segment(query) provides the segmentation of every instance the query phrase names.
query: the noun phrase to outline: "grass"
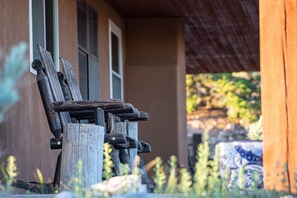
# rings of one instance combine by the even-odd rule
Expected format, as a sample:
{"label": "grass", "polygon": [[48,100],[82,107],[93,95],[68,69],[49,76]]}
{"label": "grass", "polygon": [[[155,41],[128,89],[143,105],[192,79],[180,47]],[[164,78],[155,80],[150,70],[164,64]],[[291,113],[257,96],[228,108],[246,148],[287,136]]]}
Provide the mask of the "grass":
{"label": "grass", "polygon": [[[192,176],[186,168],[178,167],[176,156],[171,156],[168,162],[164,163],[162,159],[158,157],[148,164],[153,168],[155,174],[153,178],[154,186],[153,194],[147,196],[155,196],[159,194],[172,195],[179,197],[214,197],[216,198],[231,197],[281,197],[289,193],[282,191],[269,190],[261,189],[257,189],[256,185],[260,175],[255,174],[249,187],[245,186],[246,176],[243,168],[239,169],[239,174],[237,178],[235,178],[237,185],[231,188],[229,186],[230,171],[226,171],[224,176],[220,176],[219,165],[218,150],[216,150],[216,156],[211,160],[209,160],[208,134],[205,133],[203,144],[199,146],[197,155],[198,160],[195,166],[195,174]],[[70,185],[71,191],[78,197],[108,197],[111,195],[109,192],[97,193],[83,187],[83,182],[84,178],[82,177],[83,165],[80,160],[77,167],[77,175],[73,175],[72,185]],[[17,175],[16,161],[14,157],[10,156],[6,164],[6,167],[2,166],[2,171],[5,177],[5,186],[1,189],[7,192],[12,192],[13,190],[12,184]],[[131,196],[139,191],[137,183],[140,181],[140,171],[138,167],[139,159],[135,160],[134,170],[130,170],[128,165],[121,164],[121,175],[127,175],[132,174],[137,177],[133,186],[123,186],[121,193]],[[107,180],[113,176],[113,165],[110,156],[111,149],[109,145],[105,143],[104,148],[104,160],[103,177]],[[282,183],[287,185],[285,177],[280,177]],[[40,171],[37,173],[39,179],[43,181]],[[280,176],[285,175],[286,171],[281,171]],[[297,182],[297,174],[294,175]],[[297,190],[297,186],[295,186],[295,190]]]}

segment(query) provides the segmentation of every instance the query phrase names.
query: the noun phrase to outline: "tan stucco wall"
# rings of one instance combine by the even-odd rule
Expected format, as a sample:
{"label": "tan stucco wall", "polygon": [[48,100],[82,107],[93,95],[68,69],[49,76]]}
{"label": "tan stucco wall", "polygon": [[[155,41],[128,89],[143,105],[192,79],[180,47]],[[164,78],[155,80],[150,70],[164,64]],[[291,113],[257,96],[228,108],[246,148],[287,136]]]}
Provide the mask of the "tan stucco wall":
{"label": "tan stucco wall", "polygon": [[[4,122],[0,124],[0,148],[5,153],[1,158],[1,162],[9,155],[16,156],[20,174],[18,178],[27,181],[35,180],[32,173],[35,172],[38,167],[42,172],[46,182],[49,179],[53,179],[56,160],[59,151],[50,150],[49,142],[52,137],[46,118],[41,99],[36,82],[36,75],[29,73],[29,66],[27,71],[19,84],[20,94],[21,92],[20,100],[8,113]],[[25,0],[0,0],[0,47],[6,52],[12,45],[22,41],[29,42],[29,1]],[[102,98],[109,98],[109,73],[108,42],[108,19],[110,18],[124,31],[124,22],[118,14],[114,11],[102,0],[87,1],[97,12],[98,16],[99,38],[99,61],[100,83],[101,94]],[[78,59],[77,55],[78,51],[77,42],[77,21],[76,0],[60,0],[58,5],[59,9],[59,34],[60,56],[70,60],[73,64],[76,74],[78,74]]]}
{"label": "tan stucco wall", "polygon": [[[45,178],[53,178],[53,168],[55,164],[57,152],[49,150],[49,141],[52,136],[47,125],[47,122],[34,75],[29,72],[29,64],[28,66],[28,70],[18,84],[20,95],[20,100],[7,114],[4,122],[0,124],[0,148],[4,153],[1,157],[1,163],[9,155],[14,155],[17,159],[17,163],[19,171],[18,179],[30,180],[34,180],[33,174],[36,170],[36,168],[40,168],[43,173]],[[6,52],[12,45],[20,42],[21,41],[29,42],[29,5],[28,1],[18,0],[0,0],[0,47]]]}
{"label": "tan stucco wall", "polygon": [[[122,29],[123,37],[123,48],[128,49],[128,53],[123,52],[125,81],[125,100],[132,103],[140,109],[148,112],[152,118],[148,122],[140,123],[140,137],[153,145],[153,153],[147,155],[146,160],[151,159],[158,155],[166,159],[172,154],[178,155],[181,163],[186,165],[186,152],[185,101],[184,78],[185,70],[183,29],[179,19],[150,19],[128,20],[127,38],[125,34],[125,21],[102,0],[92,0],[88,1],[97,12],[98,16],[99,38],[99,58],[100,86],[102,98],[109,98],[109,76],[108,23],[109,18]],[[37,168],[41,169],[46,181],[53,176],[58,151],[52,151],[49,147],[49,141],[52,136],[49,129],[34,74],[29,73],[29,68],[19,84],[21,96],[19,102],[8,112],[6,120],[0,125],[0,148],[3,148],[5,154],[2,160],[8,155],[16,156],[20,174],[18,179],[29,180],[34,180],[33,173]],[[29,42],[29,1],[17,0],[0,0],[0,46],[6,52],[12,45],[21,41]],[[76,0],[64,0],[59,2],[59,33],[60,55],[73,63],[76,74],[78,74],[77,43],[77,25]],[[124,42],[126,37],[129,42]],[[127,65],[125,60],[126,55]]]}
{"label": "tan stucco wall", "polygon": [[165,18],[161,19],[133,19],[127,20],[126,29],[126,60],[124,81],[125,91],[125,101],[130,102],[141,110],[148,112],[150,116],[150,120],[139,124],[139,138],[152,144],[153,152],[150,154],[144,154],[143,156],[146,161],[152,160],[154,157],[159,156],[166,160],[173,154],[178,156],[181,164],[187,165],[185,105],[185,57],[183,29],[181,21],[176,18]]}

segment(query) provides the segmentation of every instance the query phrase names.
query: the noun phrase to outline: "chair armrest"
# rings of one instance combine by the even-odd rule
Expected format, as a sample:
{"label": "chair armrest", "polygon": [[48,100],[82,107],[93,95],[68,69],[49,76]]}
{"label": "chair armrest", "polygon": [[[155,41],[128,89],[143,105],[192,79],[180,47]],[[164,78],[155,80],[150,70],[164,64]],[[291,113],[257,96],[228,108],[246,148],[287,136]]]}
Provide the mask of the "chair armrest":
{"label": "chair armrest", "polygon": [[140,145],[138,147],[138,153],[151,153],[152,149],[150,144],[141,140],[138,140],[138,141]]}
{"label": "chair armrest", "polygon": [[103,101],[87,100],[85,101],[57,101],[52,103],[53,107],[54,110],[58,112],[72,111],[83,110],[93,110],[97,108],[101,108],[104,110],[119,110],[124,109],[124,104],[125,103],[116,101],[112,102],[108,101],[109,102]]}
{"label": "chair armrest", "polygon": [[146,112],[140,111],[137,113],[133,113],[121,114],[117,114],[117,116],[122,120],[120,121],[125,121],[125,120],[133,122],[134,121],[145,121],[149,120],[149,116]]}

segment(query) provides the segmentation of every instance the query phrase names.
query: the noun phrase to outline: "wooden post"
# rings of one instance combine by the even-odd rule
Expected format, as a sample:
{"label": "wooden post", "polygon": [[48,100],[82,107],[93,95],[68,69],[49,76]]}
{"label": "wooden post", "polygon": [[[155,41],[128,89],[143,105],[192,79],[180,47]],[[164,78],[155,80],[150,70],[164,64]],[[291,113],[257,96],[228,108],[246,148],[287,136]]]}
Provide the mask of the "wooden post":
{"label": "wooden post", "polygon": [[[127,135],[136,140],[137,142],[138,140],[138,123],[136,122],[129,122],[127,128]],[[131,168],[134,166],[134,160],[137,155],[137,148],[133,149],[129,149],[129,152],[130,160],[129,164]]]}
{"label": "wooden post", "polygon": [[[261,78],[262,94],[261,92],[262,104],[263,126],[264,139],[263,143],[264,161],[264,183],[265,187],[270,189],[275,188],[278,190],[288,190],[287,187],[291,185],[291,189],[294,193],[296,182],[295,184],[294,174],[297,169],[297,124],[296,120],[297,116],[297,41],[297,4],[295,0],[259,0],[260,26],[260,52]],[[284,178],[286,182],[281,181]]]}
{"label": "wooden post", "polygon": [[[127,135],[127,123],[129,122],[115,122],[115,130],[116,132],[121,133]],[[128,152],[129,149],[122,149],[120,150],[119,151],[119,156],[121,160],[121,163],[129,163],[129,158],[130,160]]]}
{"label": "wooden post", "polygon": [[67,124],[64,128],[64,135],[62,152],[61,173],[60,185],[62,189],[66,185],[73,185],[73,178],[78,176],[78,171],[77,166],[80,159],[83,165],[82,173],[82,177],[83,187],[88,188],[93,184],[102,181],[103,155],[104,133],[104,127],[96,125],[86,124],[72,124]]}
{"label": "wooden post", "polygon": [[[136,122],[117,122],[116,121],[115,126],[116,131],[127,135],[132,138],[138,141],[138,123]],[[129,159],[129,167],[132,168],[133,168],[134,164],[134,160],[137,154],[137,148],[133,148],[135,149],[128,149]]]}

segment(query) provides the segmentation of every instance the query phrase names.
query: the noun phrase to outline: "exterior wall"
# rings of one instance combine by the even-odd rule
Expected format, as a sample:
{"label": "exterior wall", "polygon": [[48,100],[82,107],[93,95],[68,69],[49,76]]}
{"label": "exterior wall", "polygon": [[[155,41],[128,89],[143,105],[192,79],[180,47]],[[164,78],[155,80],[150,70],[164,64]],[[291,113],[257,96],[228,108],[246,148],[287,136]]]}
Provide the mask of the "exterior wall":
{"label": "exterior wall", "polygon": [[78,79],[78,46],[77,25],[77,12],[76,1],[74,0],[62,0],[64,1],[59,1],[58,7],[59,23],[59,56],[64,58],[68,60],[73,64],[74,70],[77,75],[77,81]]}
{"label": "exterior wall", "polygon": [[[118,27],[122,29],[123,50],[125,47],[125,27],[124,21],[114,10],[110,8],[104,0],[85,0],[97,12],[98,18],[98,37],[99,35],[98,43],[99,51],[98,49],[99,65],[99,80],[100,92],[101,98],[110,98],[110,90],[109,67],[109,19],[111,19]],[[78,59],[77,55],[78,51],[77,30],[77,21],[76,0],[64,0],[59,2],[59,16],[60,52],[60,56],[65,58],[69,60],[73,64],[76,75],[78,80]]]}
{"label": "exterior wall", "polygon": [[139,138],[152,144],[153,153],[149,154],[144,154],[143,157],[147,162],[158,156],[162,157],[165,161],[171,155],[177,155],[182,165],[187,165],[186,133],[185,86],[185,56],[183,30],[180,20],[175,18],[161,19],[128,19],[126,29],[126,64],[124,67],[125,73],[124,77],[125,101],[131,103],[136,106],[141,110],[148,112],[150,116],[150,120],[139,124]]}
{"label": "exterior wall", "polygon": [[[4,161],[8,155],[14,155],[17,159],[17,163],[19,171],[19,179],[29,180],[34,180],[33,173],[38,167],[43,173],[45,178],[53,178],[55,162],[56,160],[57,151],[51,151],[49,147],[49,141],[52,136],[48,127],[46,118],[34,75],[29,72],[29,65],[28,70],[19,83],[20,99],[18,103],[7,113],[5,121],[0,124],[0,148],[4,153],[1,157],[1,161]],[[28,1],[18,0],[7,1],[5,0],[0,0],[0,15],[0,46],[5,52],[12,47],[11,46],[20,42],[21,41],[29,42],[29,5]]]}
{"label": "exterior wall", "polygon": [[[297,107],[296,103],[297,97],[297,66],[297,11],[297,6],[296,1],[290,0],[273,1],[267,0],[262,0],[259,5],[260,11],[260,53],[262,93],[262,115],[263,113],[264,154],[265,188],[272,188],[276,187],[279,190],[287,190],[287,185],[292,186],[292,191],[296,190],[294,186],[296,185],[294,177],[294,173],[296,173],[297,161],[297,124],[296,120],[297,114]],[[281,182],[284,176],[287,182]],[[287,170],[284,166],[288,166]],[[284,171],[284,175],[280,174]]]}
{"label": "exterior wall", "polygon": [[[33,173],[38,167],[42,172],[46,182],[49,179],[53,179],[56,160],[59,151],[50,150],[49,142],[52,137],[46,118],[36,81],[36,76],[30,73],[28,66],[28,71],[19,83],[20,87],[20,100],[8,113],[4,122],[0,124],[0,148],[5,151],[1,157],[1,161],[5,160],[8,155],[14,155],[17,159],[20,174],[18,178],[27,181],[35,180]],[[0,0],[0,47],[6,52],[12,45],[22,41],[29,43],[29,1],[21,0]],[[86,1],[96,10],[98,15],[99,55],[99,69],[101,94],[102,98],[109,98],[109,80],[108,19],[111,18],[124,31],[124,20],[102,0]],[[73,64],[76,74],[78,74],[78,64],[77,21],[76,0],[65,0],[59,1],[59,34],[60,56],[70,60]]]}

